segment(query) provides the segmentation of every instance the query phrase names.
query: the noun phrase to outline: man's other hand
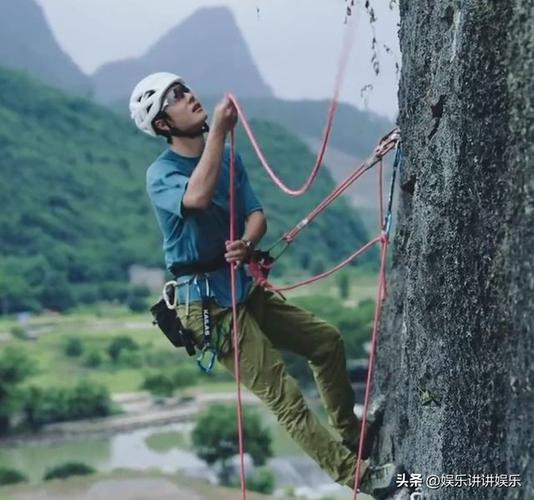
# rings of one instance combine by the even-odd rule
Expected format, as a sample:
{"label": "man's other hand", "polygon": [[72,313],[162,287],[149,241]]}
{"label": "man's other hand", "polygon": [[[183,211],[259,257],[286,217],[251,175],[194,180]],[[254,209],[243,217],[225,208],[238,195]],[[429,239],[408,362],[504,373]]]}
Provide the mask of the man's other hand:
{"label": "man's other hand", "polygon": [[238,262],[238,264],[248,261],[249,255],[249,249],[243,240],[228,241],[228,240],[225,242],[226,248],[225,258],[227,262]]}
{"label": "man's other hand", "polygon": [[214,109],[212,124],[212,129],[219,131],[225,134],[235,127],[237,120],[237,111],[234,105],[226,95],[216,106]]}

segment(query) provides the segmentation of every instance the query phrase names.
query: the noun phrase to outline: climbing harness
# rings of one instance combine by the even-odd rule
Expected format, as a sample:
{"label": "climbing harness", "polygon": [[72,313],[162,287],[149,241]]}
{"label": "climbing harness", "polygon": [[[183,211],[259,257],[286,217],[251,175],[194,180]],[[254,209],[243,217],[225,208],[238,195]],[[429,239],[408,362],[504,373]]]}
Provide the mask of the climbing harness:
{"label": "climbing harness", "polygon": [[[210,296],[209,275],[205,274],[196,274],[184,281],[180,282],[172,280],[165,283],[162,293],[162,298],[150,309],[154,317],[153,323],[158,325],[163,332],[175,347],[185,347],[190,356],[196,355],[197,365],[203,372],[209,374],[212,370],[217,353],[217,346],[213,344],[212,333],[212,324],[210,312]],[[203,342],[196,350],[193,332],[185,328],[177,312],[177,307],[179,303],[179,287],[184,286],[186,295],[185,301],[186,317],[189,318],[190,294],[190,289],[192,285],[197,287],[201,300],[201,308],[203,332]]]}
{"label": "climbing harness", "polygon": [[[190,286],[196,286],[201,298],[201,308],[203,331],[203,340],[201,346],[198,347],[197,364],[201,371],[207,374],[211,373],[218,350],[212,339],[212,324],[210,310],[210,302],[211,292],[209,282],[209,273],[222,268],[227,264],[223,253],[219,253],[217,257],[205,263],[181,264],[176,263],[171,266],[170,270],[176,279],[166,283],[163,289],[163,300],[169,310],[176,309],[179,299],[179,289],[184,285],[186,296],[185,298],[186,318],[189,318],[190,298]],[[188,276],[185,280],[177,281],[186,276]],[[193,349],[193,356],[196,352]]]}

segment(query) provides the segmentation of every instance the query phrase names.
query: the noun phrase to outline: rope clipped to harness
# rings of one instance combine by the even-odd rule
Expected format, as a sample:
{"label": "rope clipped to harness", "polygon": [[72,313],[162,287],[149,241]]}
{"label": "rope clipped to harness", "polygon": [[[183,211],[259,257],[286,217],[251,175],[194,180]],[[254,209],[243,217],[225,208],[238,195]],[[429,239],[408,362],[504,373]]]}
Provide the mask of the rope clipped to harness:
{"label": "rope clipped to harness", "polygon": [[[250,273],[258,285],[279,293],[297,288],[312,283],[330,275],[349,264],[356,258],[362,254],[382,239],[381,235],[376,237],[332,269],[295,284],[282,287],[276,287],[268,281],[268,276],[274,264],[293,242],[298,234],[305,228],[336,199],[340,196],[365,173],[376,165],[380,166],[379,176],[380,182],[380,229],[389,235],[391,223],[391,215],[396,175],[401,156],[400,135],[398,129],[393,129],[380,140],[373,153],[351,174],[334,189],[330,194],[291,229],[287,232],[266,251],[258,251],[258,261],[251,259],[249,266]],[[382,162],[384,157],[395,149],[395,155],[387,211],[385,217],[383,213],[382,188]],[[284,245],[276,256],[272,256],[273,249],[280,245]]]}
{"label": "rope clipped to harness", "polygon": [[[231,289],[232,305],[232,335],[234,354],[234,372],[237,388],[237,403],[238,437],[240,461],[240,478],[242,499],[246,500],[246,484],[244,460],[244,444],[243,413],[241,397],[240,364],[239,329],[237,306],[237,263],[230,262]],[[235,196],[235,129],[231,129],[231,136],[230,173],[229,193],[230,219],[230,241],[236,240],[236,232],[237,212]]]}
{"label": "rope clipped to harness", "polygon": [[[386,264],[392,216],[392,207],[396,175],[400,166],[402,155],[399,130],[395,129],[380,140],[372,155],[354,172],[338,186],[310,213],[266,251],[258,251],[249,264],[249,270],[259,285],[279,293],[284,290],[289,290],[312,283],[337,271],[365,252],[376,243],[381,244],[377,297],[373,322],[370,353],[365,394],[364,408],[354,474],[354,500],[358,499],[361,461],[365,442],[365,432],[378,332],[382,306],[386,293]],[[297,234],[304,228],[363,174],[377,164],[379,165],[380,213],[380,234],[370,241],[344,261],[330,270],[296,284],[284,287],[276,287],[268,282],[268,276],[275,262],[294,240]],[[238,397],[238,422],[240,453],[242,496],[246,499],[242,439],[242,421],[239,372],[239,351],[235,278],[235,266],[231,265],[232,287],[232,299],[235,367]],[[387,210],[384,216],[383,197],[383,156],[395,149],[395,156]],[[236,212],[234,197],[233,177],[235,168],[235,138],[233,130],[231,136],[231,155],[230,210],[231,240],[235,239],[235,218]],[[282,242],[284,246],[276,257],[271,256],[271,250]],[[287,193],[297,195],[302,193]]]}
{"label": "rope clipped to harness", "polygon": [[256,283],[264,287],[269,287],[268,276],[271,270],[275,260],[268,251],[255,250],[252,255],[248,264],[249,271]]}

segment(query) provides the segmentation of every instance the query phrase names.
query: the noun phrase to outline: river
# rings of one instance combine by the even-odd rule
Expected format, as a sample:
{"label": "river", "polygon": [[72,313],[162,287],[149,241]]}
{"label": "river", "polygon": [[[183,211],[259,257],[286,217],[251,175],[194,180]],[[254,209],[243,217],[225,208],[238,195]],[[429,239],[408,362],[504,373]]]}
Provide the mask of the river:
{"label": "river", "polygon": [[[188,476],[206,480],[215,485],[217,480],[215,472],[190,450],[190,433],[194,424],[182,422],[118,433],[108,437],[87,437],[83,439],[65,440],[53,443],[47,442],[34,442],[12,446],[5,446],[0,449],[0,466],[19,470],[27,475],[32,483],[39,483],[48,468],[70,461],[82,462],[102,472],[112,471],[116,469],[147,470],[152,469],[171,473],[178,472]],[[318,467],[313,461],[303,454],[282,429],[271,420],[270,424],[273,431],[273,446],[277,455],[267,463],[275,474],[277,487],[281,489],[287,486],[293,486],[297,494],[312,498],[335,494],[337,498],[350,498],[350,490],[334,484]]]}

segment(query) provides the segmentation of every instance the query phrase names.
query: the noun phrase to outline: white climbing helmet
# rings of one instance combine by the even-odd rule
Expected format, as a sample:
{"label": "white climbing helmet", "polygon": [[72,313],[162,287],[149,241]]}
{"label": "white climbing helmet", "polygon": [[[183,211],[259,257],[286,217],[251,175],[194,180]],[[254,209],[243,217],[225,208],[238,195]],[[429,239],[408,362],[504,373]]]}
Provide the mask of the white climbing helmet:
{"label": "white climbing helmet", "polygon": [[164,72],[158,72],[149,75],[140,81],[135,87],[130,97],[129,106],[131,117],[140,130],[152,136],[157,136],[151,122],[161,110],[162,102],[163,97],[168,89],[175,83],[180,83],[185,84],[184,80],[176,74]]}

